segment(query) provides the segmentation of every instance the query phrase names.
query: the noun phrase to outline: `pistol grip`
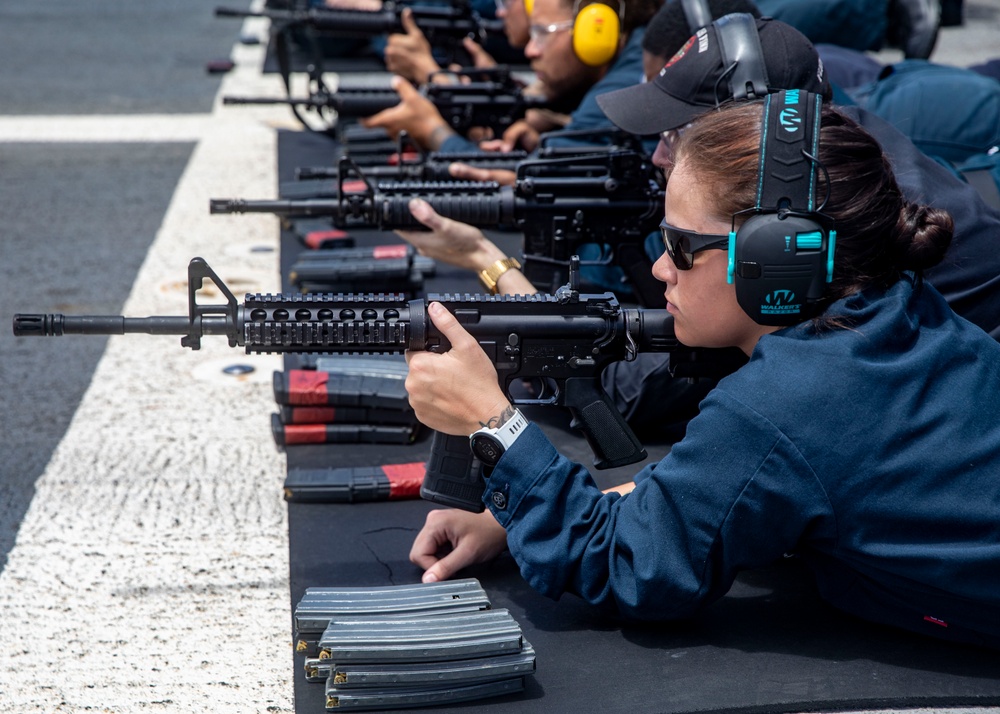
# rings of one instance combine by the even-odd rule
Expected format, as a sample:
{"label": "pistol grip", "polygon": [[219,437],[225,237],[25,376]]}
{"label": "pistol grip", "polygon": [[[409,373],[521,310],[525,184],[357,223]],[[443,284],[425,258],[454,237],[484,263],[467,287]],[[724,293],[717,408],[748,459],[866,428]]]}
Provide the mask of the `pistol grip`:
{"label": "pistol grip", "polygon": [[565,403],[573,417],[571,426],[582,431],[595,456],[593,465],[598,469],[612,468],[637,462],[646,458],[646,451],[608,395],[600,386],[597,378],[568,378],[564,387]]}
{"label": "pistol grip", "polygon": [[444,505],[478,513],[484,510],[482,498],[485,488],[485,481],[482,471],[482,465],[474,456],[470,448],[468,437],[448,435],[435,431],[431,443],[431,451],[427,464],[426,471],[419,495],[424,499]]}

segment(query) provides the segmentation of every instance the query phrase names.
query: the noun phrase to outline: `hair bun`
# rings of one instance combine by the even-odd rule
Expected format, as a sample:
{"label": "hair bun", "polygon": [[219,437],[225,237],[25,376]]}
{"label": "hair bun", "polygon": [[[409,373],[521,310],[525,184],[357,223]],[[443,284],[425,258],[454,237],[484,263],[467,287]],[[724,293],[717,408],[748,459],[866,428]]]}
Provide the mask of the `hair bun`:
{"label": "hair bun", "polygon": [[902,269],[921,272],[930,268],[941,262],[951,242],[954,224],[952,217],[947,211],[929,206],[913,203],[906,203],[900,213],[896,234],[896,244],[899,254]]}

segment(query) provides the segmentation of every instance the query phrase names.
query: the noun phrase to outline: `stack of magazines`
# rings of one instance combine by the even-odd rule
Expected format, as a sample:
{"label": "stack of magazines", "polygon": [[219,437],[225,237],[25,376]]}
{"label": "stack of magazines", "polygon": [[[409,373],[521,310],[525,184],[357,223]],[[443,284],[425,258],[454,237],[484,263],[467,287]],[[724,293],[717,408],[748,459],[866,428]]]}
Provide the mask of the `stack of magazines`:
{"label": "stack of magazines", "polygon": [[346,443],[385,443],[408,444],[413,442],[419,434],[420,425],[410,407],[404,385],[407,369],[403,355],[333,355],[313,358],[305,369],[293,369],[274,372],[273,389],[279,412],[272,415],[272,433],[279,448],[309,444]]}
{"label": "stack of magazines", "polygon": [[396,245],[384,245],[364,248],[344,247],[302,252],[289,270],[289,278],[294,287],[301,292],[355,293],[401,293],[411,298],[422,290],[425,279],[434,275],[436,267],[432,259],[419,255],[412,246],[404,243]]}
{"label": "stack of magazines", "polygon": [[324,684],[325,707],[330,710],[362,710],[430,706],[512,694],[524,690],[525,677],[535,672],[535,653],[508,610],[492,607],[478,580],[472,578],[428,584],[378,587],[308,588],[295,608],[296,650],[304,655],[305,680]]}

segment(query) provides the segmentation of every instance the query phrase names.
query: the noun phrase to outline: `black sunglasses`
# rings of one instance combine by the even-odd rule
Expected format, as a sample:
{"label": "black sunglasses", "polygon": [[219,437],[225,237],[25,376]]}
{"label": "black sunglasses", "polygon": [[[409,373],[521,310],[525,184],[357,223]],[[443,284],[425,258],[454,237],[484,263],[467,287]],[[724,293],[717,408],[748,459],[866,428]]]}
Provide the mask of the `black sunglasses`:
{"label": "black sunglasses", "polygon": [[674,227],[668,224],[663,220],[659,226],[666,251],[678,270],[688,270],[692,269],[694,253],[711,249],[728,249],[729,235],[713,234],[703,234]]}

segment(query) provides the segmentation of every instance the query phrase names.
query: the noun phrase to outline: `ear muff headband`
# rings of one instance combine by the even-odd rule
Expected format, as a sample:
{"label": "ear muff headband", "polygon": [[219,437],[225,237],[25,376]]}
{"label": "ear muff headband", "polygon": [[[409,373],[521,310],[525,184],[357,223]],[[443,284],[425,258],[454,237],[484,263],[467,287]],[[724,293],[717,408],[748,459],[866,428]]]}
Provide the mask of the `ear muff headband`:
{"label": "ear muff headband", "polygon": [[574,11],[573,44],[574,52],[583,63],[589,66],[601,66],[612,60],[618,52],[621,32],[624,21],[624,0],[619,0],[619,8],[617,13],[611,6],[602,2],[594,2],[580,7],[582,0],[576,0]]}
{"label": "ear muff headband", "polygon": [[816,162],[807,157],[818,157],[822,99],[820,95],[798,90],[785,90],[767,97],[762,127],[760,151],[760,178],[755,209],[759,211],[789,209],[807,212],[815,210]]}
{"label": "ear muff headband", "polygon": [[750,13],[734,13],[723,16],[714,22],[724,66],[730,68],[728,77],[731,99],[738,101],[767,96],[770,86],[756,21]]}
{"label": "ear muff headband", "polygon": [[737,300],[744,311],[758,324],[781,326],[792,325],[816,314],[827,282],[832,279],[836,236],[831,219],[815,210],[816,164],[818,149],[822,100],[819,95],[797,90],[789,90],[767,96],[765,100],[759,158],[759,179],[756,206],[746,211],[752,214],[740,228],[730,233],[729,258],[729,281],[735,284]]}
{"label": "ear muff headband", "polygon": [[533,9],[533,0],[523,0],[526,14],[530,19]]}
{"label": "ear muff headband", "polygon": [[693,36],[700,29],[707,26],[712,23],[712,15],[707,0],[682,0],[682,8],[685,15],[690,32]]}

